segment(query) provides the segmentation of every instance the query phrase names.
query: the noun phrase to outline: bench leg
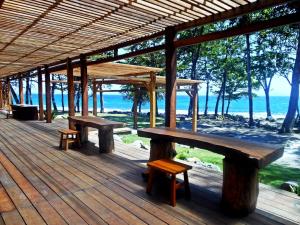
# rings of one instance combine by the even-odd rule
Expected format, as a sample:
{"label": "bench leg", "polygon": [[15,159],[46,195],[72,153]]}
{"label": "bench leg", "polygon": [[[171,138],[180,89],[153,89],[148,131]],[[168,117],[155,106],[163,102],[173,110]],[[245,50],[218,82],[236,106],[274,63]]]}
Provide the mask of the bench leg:
{"label": "bench leg", "polygon": [[153,185],[153,181],[154,171],[152,168],[149,168],[148,180],[146,192],[149,194],[151,194],[152,189]]}
{"label": "bench leg", "polygon": [[61,132],[60,143],[59,148],[62,149],[63,135]]}
{"label": "bench leg", "polygon": [[176,205],[176,175],[172,175],[171,178],[171,198],[170,202],[173,207],[177,206]]}
{"label": "bench leg", "polygon": [[190,199],[191,196],[189,183],[188,176],[188,174],[186,170],[184,173],[184,181],[185,193],[185,197],[188,199]]}
{"label": "bench leg", "polygon": [[99,146],[99,152],[104,153],[112,153],[112,152],[114,149],[113,129],[111,126],[106,126],[104,127],[103,127],[98,130]]}
{"label": "bench leg", "polygon": [[258,169],[249,163],[244,161],[225,158],[223,161],[223,181],[222,198],[221,205],[224,211],[229,214],[236,216],[245,216],[249,214],[255,210],[256,206],[259,189],[258,188]]}

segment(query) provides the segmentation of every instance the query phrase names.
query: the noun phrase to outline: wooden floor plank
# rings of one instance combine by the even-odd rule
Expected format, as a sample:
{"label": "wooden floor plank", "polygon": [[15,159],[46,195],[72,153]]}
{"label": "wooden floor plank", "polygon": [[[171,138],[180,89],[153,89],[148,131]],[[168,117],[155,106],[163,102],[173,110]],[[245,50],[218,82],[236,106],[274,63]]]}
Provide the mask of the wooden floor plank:
{"label": "wooden floor plank", "polygon": [[[149,156],[149,151],[143,150],[115,141],[116,151],[112,154],[94,154],[91,149],[98,150],[90,145],[85,146],[81,151],[58,151],[59,138],[57,129],[67,127],[67,122],[63,120],[48,124],[38,121],[21,122],[12,119],[8,120],[0,119],[0,161],[6,165],[1,169],[12,179],[3,186],[9,197],[20,191],[26,199],[25,203],[12,198],[12,202],[19,206],[14,210],[1,214],[4,224],[19,224],[30,223],[30,215],[33,209],[42,220],[46,222],[50,219],[44,215],[50,207],[62,219],[69,224],[82,224],[75,221],[80,218],[82,223],[93,224],[119,224],[123,222],[129,224],[185,224],[291,224],[300,223],[300,211],[294,206],[300,199],[291,194],[262,185],[259,197],[259,209],[248,217],[239,219],[226,217],[222,213],[218,204],[222,182],[222,174],[202,169],[194,169],[189,173],[192,190],[192,201],[187,201],[178,195],[178,202],[177,207],[171,207],[167,204],[168,198],[162,199],[159,193],[149,196],[145,193],[145,184],[141,178],[141,173],[145,168],[145,163]],[[21,171],[18,176],[12,175],[14,170]],[[48,209],[43,212],[37,209],[43,208],[43,203]],[[0,182],[5,181],[6,177],[1,176]],[[97,135],[94,140],[97,144]]]}

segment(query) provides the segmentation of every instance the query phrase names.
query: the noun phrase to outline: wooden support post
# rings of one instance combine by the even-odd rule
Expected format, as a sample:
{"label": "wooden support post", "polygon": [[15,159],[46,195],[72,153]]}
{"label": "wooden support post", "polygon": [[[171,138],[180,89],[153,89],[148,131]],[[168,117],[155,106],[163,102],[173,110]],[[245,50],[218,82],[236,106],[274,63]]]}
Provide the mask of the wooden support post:
{"label": "wooden support post", "polygon": [[46,121],[47,123],[51,123],[52,122],[52,118],[51,101],[51,92],[50,79],[50,75],[47,64],[44,68],[45,76],[45,83],[46,99]]}
{"label": "wooden support post", "polygon": [[96,116],[97,116],[97,87],[96,80],[94,77],[93,82],[93,115]]}
{"label": "wooden support post", "polygon": [[149,162],[161,159],[172,159],[175,157],[176,153],[176,152],[174,149],[174,144],[171,142],[166,141],[162,140],[151,139],[150,144],[150,149],[151,147],[150,153]]}
{"label": "wooden support post", "polygon": [[223,160],[223,179],[222,198],[221,205],[224,211],[229,214],[236,216],[245,216],[249,214],[255,210],[259,191],[258,184],[258,169],[250,163],[252,162],[239,159],[234,159],[227,157]]}
{"label": "wooden support post", "polygon": [[193,106],[192,123],[192,130],[193,132],[197,132],[197,124],[198,120],[197,122],[198,117],[197,113],[198,103],[198,84],[194,84],[193,87],[192,95],[193,101]]}
{"label": "wooden support post", "polygon": [[80,57],[80,66],[81,80],[82,98],[82,116],[88,116],[88,79],[87,68],[86,59],[85,55],[81,54]]}
{"label": "wooden support post", "polygon": [[2,82],[0,79],[0,109],[3,108],[3,89]]}
{"label": "wooden support post", "polygon": [[152,71],[150,74],[150,83],[148,91],[149,92],[150,100],[150,127],[155,127],[156,125],[156,76]]}
{"label": "wooden support post", "polygon": [[[69,116],[74,116],[75,114],[74,96],[75,95],[74,86],[74,80],[73,71],[72,62],[70,58],[67,58],[67,63],[66,61],[67,67],[67,75],[68,93],[68,112]],[[69,128],[71,129],[75,129],[75,126],[72,126],[69,122]]]}
{"label": "wooden support post", "polygon": [[24,99],[23,84],[23,79],[21,78],[19,78],[19,102],[20,104],[24,104]]}
{"label": "wooden support post", "polygon": [[7,104],[10,105],[11,105],[12,102],[11,99],[12,101],[11,97],[10,82],[10,80],[8,76],[7,78],[7,83],[6,81],[7,85]]}
{"label": "wooden support post", "polygon": [[43,121],[45,116],[44,115],[43,97],[43,82],[41,68],[39,67],[37,68],[38,80],[38,93],[39,109],[39,120],[42,121]]}
{"label": "wooden support post", "polygon": [[173,128],[177,127],[176,126],[176,64],[177,66],[176,59],[176,49],[174,43],[175,38],[176,40],[176,32],[174,28],[172,27],[167,27],[165,31],[165,38],[166,42],[165,46],[166,70],[166,79],[165,108],[165,126]]}
{"label": "wooden support post", "polygon": [[137,110],[138,104],[138,99],[139,91],[137,87],[134,92],[134,99],[133,114],[133,128],[136,129],[137,129],[138,125],[137,127],[138,119],[138,114]]}

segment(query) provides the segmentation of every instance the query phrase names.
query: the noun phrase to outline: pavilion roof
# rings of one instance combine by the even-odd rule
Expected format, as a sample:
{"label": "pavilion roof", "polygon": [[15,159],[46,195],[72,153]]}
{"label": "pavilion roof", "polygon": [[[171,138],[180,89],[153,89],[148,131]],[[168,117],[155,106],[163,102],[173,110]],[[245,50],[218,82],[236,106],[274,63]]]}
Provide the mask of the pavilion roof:
{"label": "pavilion roof", "polygon": [[[133,65],[117,63],[100,63],[102,64],[97,64],[88,66],[87,68],[87,72],[90,78],[94,78],[99,79],[109,78],[113,76],[130,76],[147,75],[151,73],[157,73],[163,70],[161,68],[151,67]],[[80,76],[80,68],[74,68],[73,71],[74,76]],[[60,70],[53,73],[62,74],[66,74],[66,70]]]}
{"label": "pavilion roof", "polygon": [[27,71],[47,64],[55,63],[70,57],[76,57],[80,54],[87,54],[111,46],[155,34],[163,31],[170,26],[177,26],[177,30],[188,28],[196,24],[212,22],[218,19],[228,18],[284,2],[280,0],[272,1],[242,0],[162,0],[158,1],[148,0],[68,0],[0,0],[0,77]]}

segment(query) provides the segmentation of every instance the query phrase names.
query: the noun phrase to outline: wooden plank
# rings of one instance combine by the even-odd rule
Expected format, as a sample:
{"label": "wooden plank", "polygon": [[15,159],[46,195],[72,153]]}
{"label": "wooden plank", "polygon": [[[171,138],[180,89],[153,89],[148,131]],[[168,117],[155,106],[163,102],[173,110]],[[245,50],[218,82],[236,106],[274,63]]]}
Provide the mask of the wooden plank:
{"label": "wooden plank", "polygon": [[6,192],[1,183],[0,184],[0,213],[7,212],[11,211],[15,209],[15,207],[13,203]]}
{"label": "wooden plank", "polygon": [[44,115],[43,97],[43,90],[42,75],[41,68],[39,67],[37,68],[38,84],[38,94],[39,110],[39,120],[42,121],[43,121],[45,116]]}
{"label": "wooden plank", "polygon": [[267,165],[277,159],[281,157],[283,153],[283,145],[272,145],[261,143],[248,141],[230,137],[224,137],[224,136],[191,132],[180,129],[172,128],[147,128],[145,129],[138,130],[138,135],[141,136],[159,140],[163,140],[200,148],[206,149],[226,156],[235,157],[240,157],[240,159],[247,159],[247,161],[251,161],[257,168],[261,168]]}
{"label": "wooden plank", "polygon": [[52,116],[51,99],[51,93],[50,78],[50,74],[48,70],[48,66],[46,64],[44,68],[45,74],[45,83],[46,99],[46,121],[47,123],[51,123],[52,121]]}

